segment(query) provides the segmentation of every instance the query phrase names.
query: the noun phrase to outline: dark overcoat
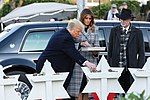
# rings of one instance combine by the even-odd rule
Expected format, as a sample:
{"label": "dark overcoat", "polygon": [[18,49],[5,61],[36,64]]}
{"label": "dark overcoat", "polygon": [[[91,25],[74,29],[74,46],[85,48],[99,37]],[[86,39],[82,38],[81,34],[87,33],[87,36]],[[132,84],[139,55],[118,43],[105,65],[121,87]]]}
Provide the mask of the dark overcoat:
{"label": "dark overcoat", "polygon": [[[143,36],[142,31],[138,29],[133,26],[131,26],[129,30],[130,34],[129,39],[127,45],[126,51],[127,59],[127,66],[130,68],[142,68],[145,63],[145,50]],[[119,66],[120,54],[120,35],[122,31],[122,27],[121,26],[117,26],[113,28],[112,27],[109,38],[108,55],[108,63],[109,63],[111,67],[115,67]]]}
{"label": "dark overcoat", "polygon": [[51,38],[46,48],[42,53],[39,58],[36,65],[36,69],[38,73],[40,72],[43,66],[45,61],[46,61],[46,58],[50,63],[51,61],[51,65],[55,72],[70,72],[65,83],[65,87],[66,89],[68,85],[73,71],[74,65],[75,67],[75,62],[79,64],[80,66],[84,66],[82,65],[87,59],[84,58],[78,51],[75,47],[75,42],[73,38],[67,29],[65,29],[67,28],[63,29],[55,33],[54,34]]}

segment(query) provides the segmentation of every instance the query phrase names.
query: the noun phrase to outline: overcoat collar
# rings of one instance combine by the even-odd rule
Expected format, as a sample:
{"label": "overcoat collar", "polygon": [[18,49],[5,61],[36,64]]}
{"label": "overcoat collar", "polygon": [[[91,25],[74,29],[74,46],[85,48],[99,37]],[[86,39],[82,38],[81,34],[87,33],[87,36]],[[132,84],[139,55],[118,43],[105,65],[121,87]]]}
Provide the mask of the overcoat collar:
{"label": "overcoat collar", "polygon": [[[136,33],[135,31],[135,27],[133,26],[132,25],[128,31],[129,32],[130,32],[129,40],[128,41],[128,46],[130,44]],[[116,32],[117,38],[118,36],[119,44],[120,42],[120,35],[122,31],[123,30],[121,24],[118,28],[118,30]]]}

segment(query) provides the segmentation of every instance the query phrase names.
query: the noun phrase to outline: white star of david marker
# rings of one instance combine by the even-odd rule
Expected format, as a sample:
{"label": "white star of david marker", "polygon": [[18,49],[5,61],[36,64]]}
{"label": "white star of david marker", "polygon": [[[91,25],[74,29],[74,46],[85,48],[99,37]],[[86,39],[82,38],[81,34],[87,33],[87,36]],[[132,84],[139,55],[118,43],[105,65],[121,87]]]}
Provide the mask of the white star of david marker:
{"label": "white star of david marker", "polygon": [[63,86],[63,84],[66,79],[68,75],[68,71],[67,73],[62,73],[56,74],[52,68],[50,62],[46,61],[43,68],[41,72],[44,72],[45,75],[41,76],[35,76],[30,79],[32,83],[33,87],[29,95],[29,100],[32,99],[36,99],[49,100],[53,100],[65,98],[70,98],[68,94]]}
{"label": "white star of david marker", "polygon": [[150,66],[149,68],[150,64],[150,56],[147,60],[147,61],[142,69],[137,69],[139,70],[134,71],[133,76],[135,80],[135,82],[133,82],[133,83],[129,90],[128,89],[128,93],[134,92],[138,93],[142,93],[143,90],[145,90],[145,96],[148,96],[146,97],[150,96],[150,91],[149,93],[150,89],[150,84],[149,86],[150,82]]}
{"label": "white star of david marker", "polygon": [[118,77],[120,76],[121,72],[124,69],[122,69],[119,71],[118,72],[116,71],[109,72],[108,69],[110,69],[110,67],[107,62],[107,61],[103,55],[97,67],[97,69],[98,71],[101,70],[101,72],[95,72],[91,73],[88,68],[84,67],[82,68],[84,72],[89,79],[89,80],[84,90],[83,89],[83,93],[87,93],[96,92],[98,96],[101,100],[107,100],[107,96],[109,92],[113,92],[118,93],[116,92],[122,93],[124,92],[120,85],[118,81]]}
{"label": "white star of david marker", "polygon": [[[100,72],[91,73],[88,68],[84,67],[82,68],[84,72],[89,79],[89,80],[83,92],[86,93],[96,92],[98,96],[101,100],[107,100],[107,96],[109,92],[120,93],[124,93],[124,91],[118,81],[118,79],[123,69],[124,68],[111,68],[111,71],[108,71],[110,68],[106,60],[103,55],[97,67],[98,72],[100,70],[102,71]],[[144,89],[145,91],[145,95],[148,96],[150,95],[150,77],[150,66],[149,68],[150,62],[150,58],[148,58],[146,63],[143,68],[144,69],[141,69],[129,68],[130,71],[135,80],[129,89],[127,93],[135,92],[137,93],[141,93]]]}

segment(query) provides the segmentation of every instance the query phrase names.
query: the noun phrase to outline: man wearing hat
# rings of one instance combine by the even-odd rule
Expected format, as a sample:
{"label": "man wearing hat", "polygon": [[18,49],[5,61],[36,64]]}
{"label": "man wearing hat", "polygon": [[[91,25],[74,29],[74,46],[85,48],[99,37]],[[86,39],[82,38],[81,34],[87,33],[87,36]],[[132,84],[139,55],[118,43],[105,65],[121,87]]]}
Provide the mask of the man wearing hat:
{"label": "man wearing hat", "polygon": [[105,20],[119,20],[116,16],[117,12],[118,14],[117,5],[116,4],[112,4],[111,7],[111,9],[105,14],[104,19]]}
{"label": "man wearing hat", "polygon": [[124,67],[131,68],[142,68],[145,63],[145,50],[143,36],[142,31],[133,26],[131,22],[132,17],[132,13],[130,9],[122,9],[122,11],[119,15],[118,13],[117,16],[120,20],[120,25],[113,28],[111,30],[109,38],[108,51],[108,62],[111,67],[121,67],[126,68]]}
{"label": "man wearing hat", "polygon": [[144,43],[142,31],[134,27],[131,23],[132,15],[131,10],[127,9],[123,9],[121,13],[119,14],[117,14],[117,16],[120,20],[120,25],[115,27],[111,29],[109,40],[108,53],[108,61],[110,65],[110,66],[114,67],[113,66],[117,67],[116,66],[122,67],[127,66],[133,68],[142,68],[145,62]]}
{"label": "man wearing hat", "polygon": [[[128,6],[126,2],[123,2],[121,6],[119,7],[120,11],[121,14],[122,10],[123,9],[128,9]],[[131,21],[135,20],[133,19],[136,18],[132,13],[132,17]]]}

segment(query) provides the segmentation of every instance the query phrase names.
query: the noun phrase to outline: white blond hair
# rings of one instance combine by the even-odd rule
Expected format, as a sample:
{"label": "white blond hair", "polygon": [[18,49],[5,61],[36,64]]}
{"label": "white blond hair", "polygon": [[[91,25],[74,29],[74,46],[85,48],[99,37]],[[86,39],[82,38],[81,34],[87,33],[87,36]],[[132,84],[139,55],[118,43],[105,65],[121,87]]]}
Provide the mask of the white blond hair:
{"label": "white blond hair", "polygon": [[78,27],[83,31],[84,29],[84,24],[83,26],[82,22],[78,21],[80,20],[74,19],[72,20],[71,20],[68,22],[67,29],[71,30]]}

